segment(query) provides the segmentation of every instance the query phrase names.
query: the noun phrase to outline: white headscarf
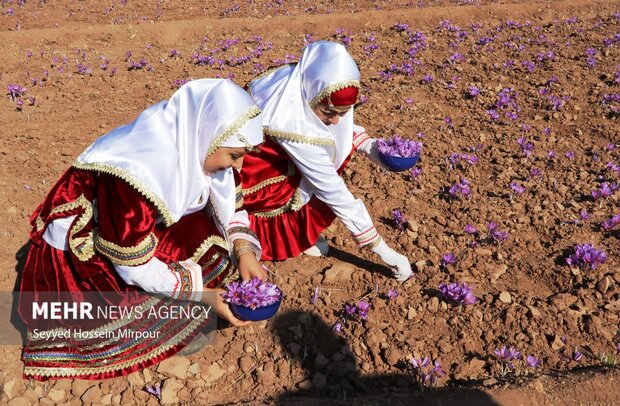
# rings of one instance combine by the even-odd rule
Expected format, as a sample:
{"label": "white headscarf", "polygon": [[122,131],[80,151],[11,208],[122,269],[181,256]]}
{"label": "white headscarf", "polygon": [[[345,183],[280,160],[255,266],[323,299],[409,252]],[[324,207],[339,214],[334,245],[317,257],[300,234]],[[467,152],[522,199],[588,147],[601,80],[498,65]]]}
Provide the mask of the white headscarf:
{"label": "white headscarf", "polygon": [[125,180],[155,204],[168,227],[185,215],[203,208],[210,197],[220,223],[220,230],[225,229],[235,210],[235,186],[232,168],[205,175],[203,168],[204,162],[219,146],[236,147],[256,146],[263,141],[260,111],[249,95],[228,79],[202,79],[189,82],[176,91],[168,101],[159,102],[142,112],[132,123],[117,128],[98,139],[77,158],[74,166],[81,169],[96,170],[112,174]]}
{"label": "white headscarf", "polygon": [[345,116],[340,118],[338,124],[327,126],[311,111],[320,101],[334,92],[350,86],[360,87],[360,72],[355,62],[342,44],[326,41],[318,41],[305,48],[297,65],[289,65],[254,80],[250,84],[251,93],[258,106],[263,110],[263,124],[273,137],[325,146],[333,160],[337,170],[351,151],[353,130],[353,107]]}

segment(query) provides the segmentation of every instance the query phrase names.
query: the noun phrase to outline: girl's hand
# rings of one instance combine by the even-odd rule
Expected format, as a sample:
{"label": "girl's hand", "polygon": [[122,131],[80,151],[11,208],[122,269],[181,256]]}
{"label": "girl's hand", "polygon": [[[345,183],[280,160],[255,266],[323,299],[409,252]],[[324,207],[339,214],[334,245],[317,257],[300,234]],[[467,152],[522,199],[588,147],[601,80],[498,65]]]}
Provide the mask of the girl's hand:
{"label": "girl's hand", "polygon": [[262,280],[267,280],[267,271],[256,258],[255,254],[252,252],[246,252],[241,255],[238,260],[239,272],[242,280],[249,280],[253,278],[253,277],[257,277]]}
{"label": "girl's hand", "polygon": [[[207,304],[211,306],[215,309],[217,315],[221,318],[227,321],[235,327],[243,327],[248,325],[252,322],[248,321],[243,321],[235,317],[230,309],[228,304],[221,295],[226,291],[224,289],[218,288],[216,289],[205,289],[203,293],[203,298],[202,302]],[[215,304],[213,304],[213,295],[215,295]]]}

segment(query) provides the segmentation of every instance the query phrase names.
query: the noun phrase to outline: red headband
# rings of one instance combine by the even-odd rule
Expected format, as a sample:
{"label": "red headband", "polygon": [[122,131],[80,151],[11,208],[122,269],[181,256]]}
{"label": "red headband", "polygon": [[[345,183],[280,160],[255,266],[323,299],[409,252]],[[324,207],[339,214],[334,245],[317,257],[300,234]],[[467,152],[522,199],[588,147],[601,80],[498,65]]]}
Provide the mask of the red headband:
{"label": "red headband", "polygon": [[350,86],[331,93],[329,97],[325,97],[324,99],[319,102],[322,104],[330,104],[334,106],[349,106],[355,104],[357,101],[358,93],[359,89],[354,86]]}

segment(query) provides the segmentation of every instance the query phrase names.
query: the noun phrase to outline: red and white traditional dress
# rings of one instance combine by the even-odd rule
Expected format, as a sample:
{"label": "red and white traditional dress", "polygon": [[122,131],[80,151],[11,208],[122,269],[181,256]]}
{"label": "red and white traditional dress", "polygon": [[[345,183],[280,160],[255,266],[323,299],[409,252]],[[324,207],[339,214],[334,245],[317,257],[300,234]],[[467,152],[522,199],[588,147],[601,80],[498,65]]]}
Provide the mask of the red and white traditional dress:
{"label": "red and white traditional dress", "polygon": [[266,141],[259,151],[246,155],[241,173],[244,199],[252,226],[261,242],[264,260],[280,260],[296,256],[313,245],[322,232],[337,216],[351,233],[360,247],[376,245],[381,239],[363,202],[352,195],[340,175],[354,150],[359,149],[372,157],[370,153],[373,141],[362,128],[353,123],[353,107],[334,125],[326,126],[311,109],[324,100],[342,105],[352,105],[356,103],[360,74],[356,64],[343,45],[331,42],[321,41],[306,47],[298,63],[285,65],[260,76],[249,83],[248,89],[263,113]]}
{"label": "red and white traditional dress", "polygon": [[[219,146],[248,147],[260,144],[263,138],[259,110],[246,92],[228,80],[204,79],[190,82],[182,87],[169,99],[147,109],[128,125],[120,127],[98,139],[82,153],[56,184],[32,216],[31,246],[21,280],[20,314],[28,326],[28,341],[23,351],[24,376],[32,379],[69,378],[100,379],[124,375],[157,363],[181,350],[214,315],[213,310],[208,317],[151,318],[134,316],[115,319],[76,320],[69,318],[56,324],[67,330],[81,329],[81,336],[50,341],[45,320],[34,320],[30,301],[61,299],[68,293],[77,301],[97,291],[110,305],[143,306],[158,309],[168,307],[173,299],[186,300],[185,305],[201,301],[203,289],[221,286],[235,272],[230,256],[233,241],[240,238],[253,243],[260,258],[260,244],[251,230],[232,168],[208,174],[204,173],[203,163]],[[134,339],[126,330],[144,332]],[[161,296],[146,296],[143,292],[159,292]],[[96,332],[106,339],[91,339]]]}

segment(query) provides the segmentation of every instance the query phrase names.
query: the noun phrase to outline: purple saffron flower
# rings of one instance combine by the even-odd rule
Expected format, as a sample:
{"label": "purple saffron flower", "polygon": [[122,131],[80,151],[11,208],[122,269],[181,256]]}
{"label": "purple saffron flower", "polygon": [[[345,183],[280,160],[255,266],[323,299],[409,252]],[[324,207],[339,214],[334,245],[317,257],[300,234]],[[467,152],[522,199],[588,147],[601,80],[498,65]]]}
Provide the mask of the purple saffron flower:
{"label": "purple saffron flower", "polygon": [[422,81],[423,84],[429,84],[433,82],[433,76],[431,74],[427,74],[423,76]]}
{"label": "purple saffron flower", "polygon": [[480,93],[479,89],[475,86],[470,86],[468,90],[468,93],[471,98],[476,98],[479,94]]}
{"label": "purple saffron flower", "polygon": [[573,354],[573,360],[577,362],[578,362],[582,359],[583,355],[580,351],[576,350],[575,350]]}
{"label": "purple saffron flower", "polygon": [[586,220],[590,218],[590,217],[589,213],[585,210],[583,210],[579,213],[581,221],[582,220]]}
{"label": "purple saffron flower", "polygon": [[609,197],[615,193],[620,187],[617,183],[613,182],[611,183],[607,182],[603,182],[599,187],[599,189],[591,191],[591,194],[594,199],[604,198]]}
{"label": "purple saffron flower", "polygon": [[398,229],[402,231],[406,229],[408,223],[401,211],[402,210],[396,209],[394,209],[391,214],[392,216],[392,220]]}
{"label": "purple saffron flower", "polygon": [[520,195],[524,193],[526,188],[520,185],[515,181],[512,181],[510,184],[510,188],[516,195]]}
{"label": "purple saffron flower", "polygon": [[575,246],[574,252],[570,257],[566,259],[567,264],[573,267],[581,267],[588,266],[592,270],[596,269],[598,265],[605,263],[607,258],[606,254],[602,251],[595,249],[592,245],[586,244]]}
{"label": "purple saffron flower", "polygon": [[354,315],[357,311],[357,307],[354,305],[345,305],[345,312],[346,316],[350,316]]}
{"label": "purple saffron flower", "polygon": [[573,151],[569,151],[564,154],[564,156],[568,159],[573,159],[574,157],[574,153]]}
{"label": "purple saffron flower", "polygon": [[469,197],[471,194],[471,190],[469,181],[465,178],[460,178],[460,182],[455,182],[448,190],[449,195],[453,198],[465,197]]}
{"label": "purple saffron flower", "polygon": [[387,296],[389,300],[393,300],[397,298],[399,295],[398,291],[395,289],[389,289],[386,295]]}
{"label": "purple saffron flower", "polygon": [[422,168],[420,167],[416,167],[412,169],[411,168],[410,173],[411,175],[413,180],[417,181],[419,177],[422,173]]}
{"label": "purple saffron flower", "polygon": [[275,285],[267,281],[263,281],[254,276],[250,281],[235,281],[225,286],[226,290],[222,295],[226,302],[248,307],[253,309],[270,305],[277,302],[281,298],[282,294],[281,290]]}
{"label": "purple saffron flower", "polygon": [[477,300],[470,287],[464,282],[459,285],[458,283],[451,283],[449,284],[441,283],[438,288],[441,293],[446,300],[462,306],[475,304]]}
{"label": "purple saffron flower", "polygon": [[412,357],[410,361],[411,365],[412,363],[413,368],[420,369],[428,366],[431,360],[427,357],[423,358],[414,358]]}
{"label": "purple saffron flower", "polygon": [[362,320],[367,320],[368,314],[369,308],[370,310],[370,304],[366,301],[362,300],[357,303],[358,314]]}
{"label": "purple saffron flower", "polygon": [[499,231],[498,226],[495,222],[491,221],[487,226],[491,239],[496,242],[500,243],[506,241],[510,234],[506,231]]}
{"label": "purple saffron flower", "polygon": [[475,235],[477,232],[476,228],[471,224],[467,224],[464,229],[464,232],[471,235]]}
{"label": "purple saffron flower", "polygon": [[609,231],[615,228],[616,226],[620,225],[620,214],[612,216],[610,219],[604,221],[601,225],[606,231]]}
{"label": "purple saffron flower", "polygon": [[314,304],[315,304],[318,299],[318,296],[320,291],[320,287],[316,287],[312,296],[311,303]]}
{"label": "purple saffron flower", "polygon": [[537,368],[540,364],[540,360],[535,357],[531,355],[530,355],[526,357],[526,361],[527,365],[531,368]]}
{"label": "purple saffron flower", "polygon": [[161,388],[159,385],[155,385],[151,386],[146,384],[145,391],[152,395],[156,396],[159,399],[161,399]]}
{"label": "purple saffron flower", "polygon": [[451,265],[456,264],[457,260],[456,256],[452,253],[448,253],[444,254],[441,260],[441,266],[445,268],[446,266],[450,264]]}
{"label": "purple saffron flower", "polygon": [[333,326],[332,329],[338,333],[340,333],[342,329],[342,324],[340,322],[336,322]]}
{"label": "purple saffron flower", "polygon": [[394,136],[387,139],[379,139],[377,142],[378,149],[381,154],[390,156],[401,157],[411,157],[420,155],[423,144],[412,140],[406,140],[395,134]]}

